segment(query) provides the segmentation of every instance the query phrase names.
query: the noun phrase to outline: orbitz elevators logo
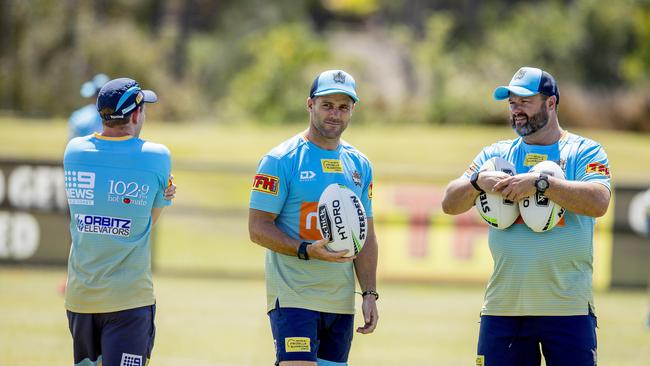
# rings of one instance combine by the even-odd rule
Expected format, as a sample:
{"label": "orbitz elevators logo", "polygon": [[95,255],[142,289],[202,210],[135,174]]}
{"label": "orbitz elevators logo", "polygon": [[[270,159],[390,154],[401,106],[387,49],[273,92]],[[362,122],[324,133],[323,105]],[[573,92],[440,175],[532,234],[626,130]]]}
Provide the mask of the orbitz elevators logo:
{"label": "orbitz elevators logo", "polygon": [[130,236],[131,225],[132,221],[130,219],[118,218],[106,216],[93,215],[75,214],[75,222],[78,232],[82,233],[86,233],[115,236],[126,237]]}

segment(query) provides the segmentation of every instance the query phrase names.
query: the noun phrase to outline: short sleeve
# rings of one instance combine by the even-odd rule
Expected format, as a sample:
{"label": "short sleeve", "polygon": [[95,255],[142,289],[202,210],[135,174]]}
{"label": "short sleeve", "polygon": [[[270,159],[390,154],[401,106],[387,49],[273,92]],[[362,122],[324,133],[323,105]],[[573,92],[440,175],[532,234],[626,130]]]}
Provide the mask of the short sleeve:
{"label": "short sleeve", "polygon": [[161,167],[157,175],[159,187],[153,204],[153,208],[157,208],[164,207],[172,205],[172,200],[168,200],[164,199],[164,192],[167,187],[171,185],[171,158],[167,149],[167,154],[163,156],[163,160],[161,164]]}
{"label": "short sleeve", "polygon": [[477,155],[467,169],[463,174],[462,177],[469,179],[473,173],[479,170],[484,163],[492,157],[491,152],[491,147],[486,147]]}
{"label": "short sleeve", "polygon": [[366,213],[367,218],[373,218],[372,205],[372,199],[373,179],[373,175],[372,168],[369,163],[367,169],[368,170],[367,175],[370,179],[366,179],[365,184],[362,191],[361,200]]}
{"label": "short sleeve", "polygon": [[611,178],[607,155],[603,148],[598,143],[592,143],[580,149],[577,158],[575,180],[580,181],[601,183],[611,190],[610,182]]}
{"label": "short sleeve", "polygon": [[263,157],[258,166],[257,171],[253,179],[250,198],[250,208],[277,214],[279,214],[282,210],[288,194],[288,183],[281,159],[279,159],[268,155]]}

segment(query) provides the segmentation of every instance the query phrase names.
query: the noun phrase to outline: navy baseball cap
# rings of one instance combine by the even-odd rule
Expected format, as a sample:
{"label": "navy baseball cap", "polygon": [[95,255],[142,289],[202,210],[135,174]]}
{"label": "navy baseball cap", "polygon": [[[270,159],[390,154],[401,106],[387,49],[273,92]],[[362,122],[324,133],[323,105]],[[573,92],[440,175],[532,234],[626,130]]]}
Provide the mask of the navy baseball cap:
{"label": "navy baseball cap", "polygon": [[140,86],[135,80],[128,78],[119,78],[110,81],[103,86],[99,92],[96,103],[97,109],[102,119],[107,120],[126,118],[135,108],[146,102],[153,103],[157,101],[157,95],[152,90],[142,90]]}
{"label": "navy baseball cap", "polygon": [[560,94],[558,87],[554,78],[549,73],[538,68],[526,67],[522,67],[513,76],[508,86],[500,86],[496,88],[493,95],[496,100],[500,100],[507,99],[511,93],[523,97],[532,96],[541,93],[548,96],[555,96],[559,105]]}
{"label": "navy baseball cap", "polygon": [[327,95],[336,94],[345,94],[351,97],[355,103],[359,101],[356,92],[356,84],[354,78],[349,74],[341,70],[328,70],[319,74],[315,79],[312,84],[310,92],[310,98]]}

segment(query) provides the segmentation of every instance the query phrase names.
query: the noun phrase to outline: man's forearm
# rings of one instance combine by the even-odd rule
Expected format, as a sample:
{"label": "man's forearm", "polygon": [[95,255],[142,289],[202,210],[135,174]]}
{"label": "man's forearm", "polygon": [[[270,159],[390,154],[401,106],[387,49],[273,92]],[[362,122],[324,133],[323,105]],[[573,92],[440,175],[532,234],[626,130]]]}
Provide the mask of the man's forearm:
{"label": "man's forearm", "polygon": [[567,181],[562,179],[550,178],[549,180],[550,184],[544,195],[552,201],[558,204],[567,210],[576,214],[594,217],[599,217],[605,214],[609,205],[610,197],[610,191],[603,185],[598,183],[588,182]]}
{"label": "man's forearm", "polygon": [[355,271],[362,291],[371,290],[376,290],[376,276],[378,257],[378,243],[374,231],[374,227],[372,223],[372,219],[370,219],[368,224],[369,226],[368,236],[362,250],[354,261]]}
{"label": "man's forearm", "polygon": [[250,240],[266,248],[285,255],[295,256],[300,243],[299,241],[291,238],[279,229],[274,223],[264,222],[251,222],[249,224]]}
{"label": "man's forearm", "polygon": [[465,212],[472,208],[475,200],[479,193],[469,182],[467,179],[459,178],[450,183],[447,187],[444,193],[442,204],[443,211],[448,214],[457,215]]}

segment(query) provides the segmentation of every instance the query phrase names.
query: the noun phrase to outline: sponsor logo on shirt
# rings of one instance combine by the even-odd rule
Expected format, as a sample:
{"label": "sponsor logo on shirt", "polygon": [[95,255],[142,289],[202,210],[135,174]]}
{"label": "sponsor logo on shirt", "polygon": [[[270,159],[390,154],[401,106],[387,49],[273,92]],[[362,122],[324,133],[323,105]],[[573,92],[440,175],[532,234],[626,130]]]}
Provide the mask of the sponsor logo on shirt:
{"label": "sponsor logo on shirt", "polygon": [[130,181],[130,182],[119,180],[109,180],[109,189],[107,198],[108,202],[130,204],[140,206],[146,206],[148,203],[148,195],[151,187],[147,184],[139,184],[138,182]]}
{"label": "sponsor logo on shirt", "polygon": [[336,159],[321,159],[322,169],[323,173],[343,173],[343,168],[340,160]]}
{"label": "sponsor logo on shirt", "polygon": [[540,162],[548,160],[548,154],[543,154],[529,153],[525,155],[524,166],[533,166]]}
{"label": "sponsor logo on shirt", "polygon": [[316,173],[312,171],[301,171],[300,174],[300,180],[301,182],[308,181],[313,181],[316,175]]}
{"label": "sponsor logo on shirt", "polygon": [[322,239],[319,229],[318,202],[302,202],[300,209],[299,235],[301,239],[306,240],[318,240]]}
{"label": "sponsor logo on shirt", "polygon": [[466,174],[470,176],[479,169],[477,165],[473,162],[468,168],[465,172]]}
{"label": "sponsor logo on shirt", "polygon": [[372,200],[373,196],[373,183],[371,182],[368,187],[368,198]]}
{"label": "sponsor logo on shirt", "polygon": [[610,178],[610,172],[607,166],[604,164],[598,162],[594,162],[589,164],[586,166],[586,172],[587,174],[594,173],[606,176],[608,178]]}
{"label": "sponsor logo on shirt", "polygon": [[264,174],[255,174],[252,190],[257,191],[264,193],[274,195],[278,195],[279,181],[278,177]]}
{"label": "sponsor logo on shirt", "polygon": [[130,235],[131,225],[132,221],[129,219],[118,218],[106,216],[79,214],[75,214],[75,221],[78,233],[89,233],[114,236],[127,237]]}
{"label": "sponsor logo on shirt", "polygon": [[94,205],[95,172],[91,172],[71,170],[65,170],[64,173],[65,188],[69,205]]}
{"label": "sponsor logo on shirt", "polygon": [[306,337],[285,337],[285,352],[289,353],[290,352],[311,352],[310,338]]}
{"label": "sponsor logo on shirt", "polygon": [[141,355],[137,355],[126,353],[122,353],[122,356],[120,366],[144,366],[143,361],[143,359]]}

